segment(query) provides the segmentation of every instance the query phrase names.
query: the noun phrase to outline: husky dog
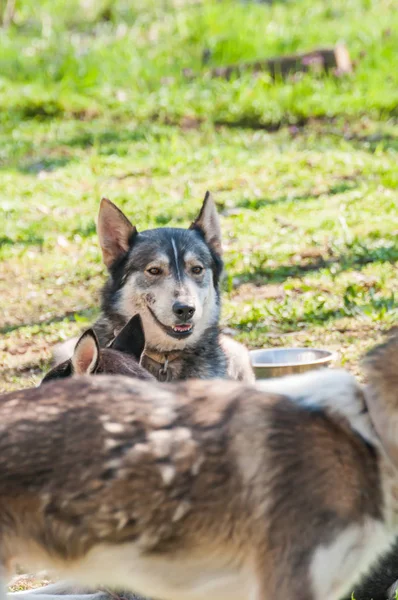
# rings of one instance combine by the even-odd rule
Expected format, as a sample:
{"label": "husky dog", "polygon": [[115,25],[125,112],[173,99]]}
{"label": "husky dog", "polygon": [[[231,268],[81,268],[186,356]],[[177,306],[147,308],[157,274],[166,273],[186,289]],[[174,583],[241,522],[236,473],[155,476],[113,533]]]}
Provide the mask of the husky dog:
{"label": "husky dog", "polygon": [[161,228],[140,232],[115,205],[105,198],[101,202],[98,220],[98,234],[104,262],[110,274],[102,293],[102,314],[93,327],[98,337],[100,346],[105,346],[134,314],[139,313],[142,318],[147,346],[141,364],[160,381],[194,378],[229,378],[253,382],[254,378],[247,350],[235,341],[219,334],[220,302],[220,278],[223,269],[220,225],[216,208],[211,196],[207,192],[200,213],[189,229],[171,228]]}
{"label": "husky dog", "polygon": [[[145,345],[145,338],[140,315],[134,315],[115,337],[105,348],[100,348],[96,334],[92,328],[84,332],[78,340],[74,349],[72,357],[50,370],[43,379],[41,384],[47,383],[56,379],[62,379],[73,375],[118,374],[145,380],[154,380],[156,379],[139,364]],[[106,592],[91,593],[81,589],[71,586],[64,582],[57,582],[29,592],[37,600],[39,595],[47,600],[49,596],[59,596],[64,597],[73,593],[77,599],[82,600],[94,599],[111,600],[113,596]],[[133,594],[124,594],[125,600],[144,600]]]}
{"label": "husky dog", "polygon": [[362,388],[348,372],[324,370],[248,386],[237,382],[192,380],[170,384],[137,380],[120,376],[74,377],[2,396],[0,403],[0,559],[6,570],[14,557],[24,564],[53,567],[62,575],[86,585],[129,589],[163,600],[284,600],[292,595],[299,600],[339,600],[393,542],[398,526],[398,336],[372,352],[364,363],[370,386]]}
{"label": "husky dog", "polygon": [[48,372],[41,382],[43,384],[55,379],[60,379],[74,375],[95,374],[117,374],[144,379],[154,380],[154,377],[139,365],[140,360],[145,346],[145,338],[140,315],[135,315],[122,329],[106,348],[101,349],[96,335],[93,329],[89,329],[81,335],[76,344],[72,357],[56,366]]}

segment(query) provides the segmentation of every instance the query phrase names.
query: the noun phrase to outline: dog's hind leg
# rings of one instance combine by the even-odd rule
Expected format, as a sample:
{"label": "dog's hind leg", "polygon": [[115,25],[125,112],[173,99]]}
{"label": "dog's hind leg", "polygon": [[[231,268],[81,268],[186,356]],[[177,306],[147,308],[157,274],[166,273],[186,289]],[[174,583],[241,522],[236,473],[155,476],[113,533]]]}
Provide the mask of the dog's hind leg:
{"label": "dog's hind leg", "polygon": [[8,594],[8,600],[12,600],[15,596],[20,600],[60,600],[61,597],[64,600],[110,600],[110,595],[106,592],[98,592],[90,594],[62,594],[58,595],[54,594],[31,594],[32,590],[28,590],[24,591]]}
{"label": "dog's hind leg", "polygon": [[4,577],[1,577],[0,584],[0,600],[7,600],[7,589],[5,584]]}
{"label": "dog's hind leg", "polygon": [[72,585],[66,582],[56,582],[58,583],[46,585],[42,587],[29,590],[25,590],[8,594],[8,600],[93,600],[111,600],[110,594],[105,590],[92,592]]}
{"label": "dog's hind leg", "polygon": [[[53,583],[40,587],[13,593],[12,595],[16,597],[21,597],[21,594],[27,593],[32,596],[43,595],[70,595],[72,590],[75,591],[73,587],[69,582],[62,581]],[[85,595],[85,591],[80,588],[78,593],[84,595]]]}
{"label": "dog's hind leg", "polygon": [[93,595],[93,591],[71,583],[67,581],[59,581],[59,582],[48,584],[44,586],[27,590],[24,590],[20,592],[13,592],[11,596],[19,598],[24,594],[29,594],[29,596],[36,596],[40,595],[53,596],[71,596],[75,595],[83,597],[87,597]]}
{"label": "dog's hind leg", "polygon": [[15,592],[9,594],[9,600],[13,599],[18,600],[54,600],[62,597],[62,600],[110,600],[110,595],[106,590],[98,591],[94,591],[72,583],[67,581],[58,581],[60,582],[53,583],[37,588]]}
{"label": "dog's hind leg", "polygon": [[140,596],[130,593],[111,593],[105,590],[95,592],[87,591],[82,588],[78,588],[65,581],[47,585],[42,587],[8,594],[8,600],[61,600],[89,600],[113,600],[116,598],[120,598],[128,600],[147,600]]}
{"label": "dog's hind leg", "polygon": [[332,600],[328,595],[322,596],[318,595],[313,588],[307,566],[305,560],[301,562],[298,554],[288,557],[282,555],[278,558],[267,550],[260,559],[259,566],[255,569],[256,582],[253,586],[252,591],[249,597],[250,600],[286,600],[291,598],[295,600]]}

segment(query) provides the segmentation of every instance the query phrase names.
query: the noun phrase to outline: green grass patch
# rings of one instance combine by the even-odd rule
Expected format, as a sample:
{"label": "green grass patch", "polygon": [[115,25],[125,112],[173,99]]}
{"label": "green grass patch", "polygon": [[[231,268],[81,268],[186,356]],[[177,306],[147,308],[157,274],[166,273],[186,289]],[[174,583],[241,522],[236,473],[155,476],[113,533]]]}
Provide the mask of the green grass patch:
{"label": "green grass patch", "polygon": [[[78,0],[19,3],[14,23],[0,38],[0,374],[2,390],[36,383],[49,362],[52,344],[76,334],[97,316],[100,289],[105,277],[94,225],[101,195],[116,202],[140,229],[168,225],[187,226],[198,211],[206,188],[213,191],[221,214],[225,251],[223,323],[251,347],[277,345],[318,345],[339,351],[340,361],[358,373],[358,358],[398,317],[397,173],[398,127],[396,116],[398,78],[394,59],[398,50],[398,38],[391,33],[398,24],[394,1],[336,1],[331,8],[322,0],[264,3],[230,1],[214,2],[138,2]],[[357,65],[352,76],[341,78],[308,74],[274,82],[265,74],[228,80],[209,80],[200,61],[204,49],[211,49],[210,66],[311,49],[317,45],[333,44],[344,38]],[[201,77],[189,82],[180,73],[185,66],[194,69]]]}

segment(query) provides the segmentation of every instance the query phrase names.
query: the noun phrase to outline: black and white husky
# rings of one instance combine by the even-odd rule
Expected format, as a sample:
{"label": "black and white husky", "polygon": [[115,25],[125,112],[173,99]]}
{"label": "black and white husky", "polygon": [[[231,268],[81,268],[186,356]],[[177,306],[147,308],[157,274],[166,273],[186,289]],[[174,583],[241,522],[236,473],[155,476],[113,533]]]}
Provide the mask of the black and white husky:
{"label": "black and white husky", "polygon": [[[203,379],[226,378],[249,381],[254,379],[247,350],[240,344],[221,334],[219,329],[220,307],[220,279],[223,267],[220,222],[211,194],[207,193],[198,216],[188,229],[164,227],[140,232],[114,204],[105,198],[101,202],[98,220],[98,234],[104,260],[109,276],[102,293],[101,315],[93,327],[101,346],[106,346],[135,313],[140,313],[145,333],[146,345],[141,364],[158,379],[164,381],[197,378]],[[64,346],[62,354],[55,357],[59,360],[67,358]]]}

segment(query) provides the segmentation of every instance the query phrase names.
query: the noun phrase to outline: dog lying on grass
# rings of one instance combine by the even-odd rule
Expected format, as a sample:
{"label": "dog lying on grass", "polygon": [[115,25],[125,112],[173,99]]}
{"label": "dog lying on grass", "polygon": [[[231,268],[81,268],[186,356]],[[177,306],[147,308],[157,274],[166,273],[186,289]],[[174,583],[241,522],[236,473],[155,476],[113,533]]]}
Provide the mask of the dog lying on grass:
{"label": "dog lying on grass", "polygon": [[[140,232],[114,204],[105,198],[101,202],[98,219],[98,234],[104,262],[108,270],[108,278],[101,295],[101,315],[93,326],[101,347],[106,346],[133,315],[139,313],[142,319],[147,344],[142,358],[143,366],[160,381],[183,380],[191,378],[211,379],[224,377],[253,383],[254,377],[247,349],[241,344],[220,332],[220,282],[223,268],[222,255],[221,229],[216,205],[207,191],[200,213],[188,229],[165,227]],[[73,339],[57,347],[54,356],[56,363],[68,359],[77,340]]]}

